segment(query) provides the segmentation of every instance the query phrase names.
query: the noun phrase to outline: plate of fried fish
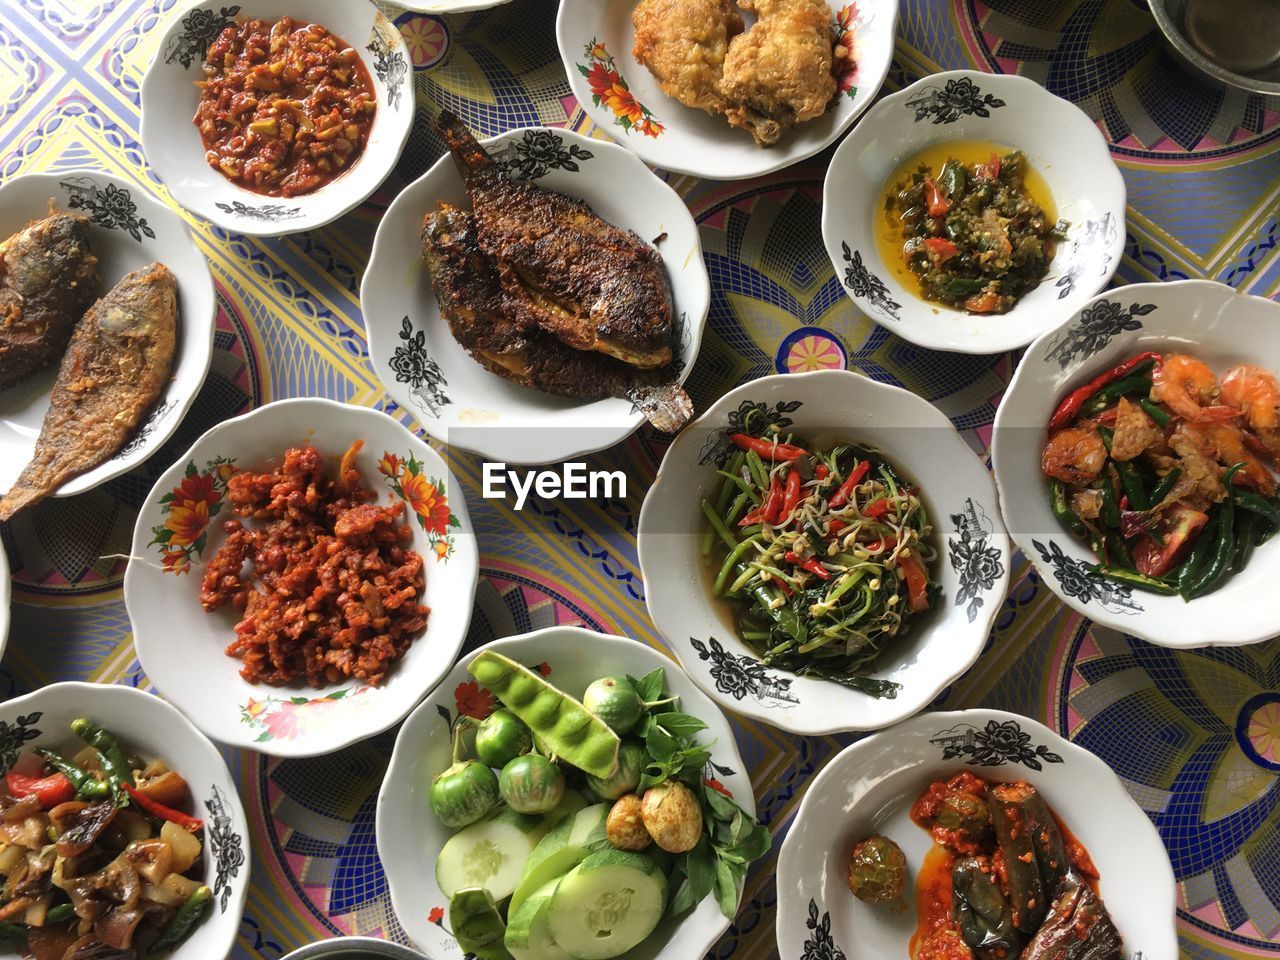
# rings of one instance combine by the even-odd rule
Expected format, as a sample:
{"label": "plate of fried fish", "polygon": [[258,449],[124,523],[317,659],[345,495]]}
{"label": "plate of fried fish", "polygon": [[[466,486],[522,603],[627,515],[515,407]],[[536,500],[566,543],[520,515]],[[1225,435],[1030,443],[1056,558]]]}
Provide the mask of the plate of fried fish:
{"label": "plate of fried fish", "polygon": [[661,431],[676,432],[693,416],[692,402],[681,386],[697,355],[711,294],[696,224],[679,196],[627,150],[565,130],[520,128],[480,144],[460,120],[444,111],[435,123],[450,152],[395,199],[379,226],[361,293],[373,365],[391,396],[437,439],[494,460],[525,464],[554,462],[614,445],[647,419]]}
{"label": "plate of fried fish", "polygon": [[562,0],[557,21],[557,42],[574,94],[595,123],[648,163],[668,170],[719,181],[762,176],[804,159],[831,145],[871,103],[885,80],[893,52],[899,0],[866,3],[819,0]]}
{"label": "plate of fried fish", "polygon": [[212,356],[215,304],[212,277],[183,220],[138,187],[100,171],[76,170],[70,172],[24,175],[0,187],[0,379],[0,521],[49,496],[68,496],[88,490],[142,463],[174,432],[202,385]]}

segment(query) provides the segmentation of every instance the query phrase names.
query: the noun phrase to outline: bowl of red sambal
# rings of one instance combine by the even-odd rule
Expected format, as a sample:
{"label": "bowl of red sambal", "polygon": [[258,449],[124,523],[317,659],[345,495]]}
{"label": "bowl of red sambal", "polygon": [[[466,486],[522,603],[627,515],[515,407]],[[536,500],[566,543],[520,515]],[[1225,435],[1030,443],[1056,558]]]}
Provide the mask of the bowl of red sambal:
{"label": "bowl of red sambal", "polygon": [[1128,957],[1172,957],[1177,954],[1175,877],[1158,831],[1105,762],[1033,720],[1003,711],[977,709],[920,715],[845,748],[811,782],[778,858],[777,939],[782,956],[843,956],[853,960],[970,960],[979,956],[1043,960],[1071,956],[1118,960]]}
{"label": "bowl of red sambal", "polygon": [[1165,646],[1184,647],[1255,643],[1280,633],[1280,605],[1266,601],[1280,556],[1277,458],[1280,454],[1280,353],[1273,334],[1280,306],[1207,280],[1124,286],[1095,298],[1063,325],[1038,339],[1028,350],[1005,395],[994,423],[993,466],[1008,530],[1052,590],[1079,613],[1113,628]]}
{"label": "bowl of red sambal", "polygon": [[314,228],[334,220],[365,200],[393,169],[410,133],[415,104],[412,73],[405,44],[397,28],[369,0],[323,0],[302,5],[286,2],[247,3],[231,6],[206,0],[185,7],[173,16],[142,86],[142,139],[146,155],[177,201],[192,212],[228,230],[251,235],[279,235]]}

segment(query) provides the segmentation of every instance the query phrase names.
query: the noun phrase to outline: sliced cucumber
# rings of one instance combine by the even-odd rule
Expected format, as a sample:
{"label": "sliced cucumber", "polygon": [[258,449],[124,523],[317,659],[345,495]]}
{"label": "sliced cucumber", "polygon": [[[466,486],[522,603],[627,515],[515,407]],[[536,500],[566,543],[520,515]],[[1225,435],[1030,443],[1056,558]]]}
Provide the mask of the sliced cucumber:
{"label": "sliced cucumber", "polygon": [[517,908],[512,909],[504,940],[505,946],[515,960],[573,960],[572,956],[555,942],[550,933],[549,917],[551,901],[560,878],[556,878],[540,887]]}
{"label": "sliced cucumber", "polygon": [[549,828],[553,828],[566,818],[570,817],[586,807],[588,803],[582,793],[575,789],[567,789],[559,804],[555,808],[545,815],[545,819]]}
{"label": "sliced cucumber", "polygon": [[545,818],[529,815],[522,815],[505,809],[460,831],[446,842],[436,861],[436,881],[442,893],[451,898],[460,890],[467,888],[484,888],[497,902],[511,895],[529,857],[546,831]]}
{"label": "sliced cucumber", "polygon": [[552,898],[550,909],[550,932],[553,940],[578,960],[608,960],[623,955],[651,934],[662,917],[666,901],[667,880],[653,861],[644,855],[619,851],[604,851],[590,855],[561,879]]}
{"label": "sliced cucumber", "polygon": [[529,857],[513,894],[508,915],[514,914],[525,900],[546,883],[557,880],[580,863],[590,853],[585,845],[594,833],[599,833],[607,817],[609,807],[605,804],[598,804],[584,809],[563,821],[542,839]]}

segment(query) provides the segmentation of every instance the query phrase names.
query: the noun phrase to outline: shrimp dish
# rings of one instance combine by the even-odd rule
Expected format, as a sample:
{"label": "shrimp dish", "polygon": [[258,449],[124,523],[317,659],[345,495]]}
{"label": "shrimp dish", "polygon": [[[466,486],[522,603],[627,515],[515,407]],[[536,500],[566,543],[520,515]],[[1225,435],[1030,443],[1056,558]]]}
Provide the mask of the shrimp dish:
{"label": "shrimp dish", "polygon": [[1280,450],[1280,384],[1271,372],[1246,362],[1229,367],[1219,378],[1205,362],[1188,354],[1147,352],[1136,355],[1067,395],[1050,419],[1041,464],[1053,513],[1075,535],[1088,541],[1097,559],[1096,572],[1126,586],[1190,600],[1215,590],[1246,565],[1254,549],[1280,529],[1280,508],[1275,471]]}

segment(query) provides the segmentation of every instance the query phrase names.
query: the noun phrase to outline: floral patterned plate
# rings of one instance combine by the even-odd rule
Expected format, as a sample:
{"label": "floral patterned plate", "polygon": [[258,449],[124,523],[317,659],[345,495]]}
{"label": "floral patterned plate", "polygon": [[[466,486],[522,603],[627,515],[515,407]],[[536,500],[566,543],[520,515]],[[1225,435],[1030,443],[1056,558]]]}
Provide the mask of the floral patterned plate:
{"label": "floral patterned plate", "polygon": [[[639,522],[638,548],[648,610],[654,622],[694,681],[722,706],[796,734],[815,735],[880,728],[914,715],[978,658],[1005,597],[1009,578],[1009,541],[997,511],[994,485],[984,466],[938,409],[911,392],[843,370],[767,376],[729,392],[673,441],[645,498]],[[732,612],[711,595],[708,563],[699,550],[705,523],[699,504],[704,497],[714,497],[722,480],[715,471],[733,448],[726,435],[740,431],[749,413],[752,424],[774,423],[801,436],[828,442],[852,440],[876,449],[919,486],[934,527],[934,543],[939,553],[930,577],[943,585],[940,602],[881,656],[873,676],[901,684],[895,698],[878,699],[828,681],[806,678],[763,666],[736,634]]]}
{"label": "floral patterned plate", "polygon": [[[450,667],[466,636],[478,574],[478,552],[462,494],[443,461],[429,446],[382,412],[321,399],[294,399],[275,402],[211,428],[157,481],[139,513],[123,590],[141,666],[156,687],[209,736],[224,743],[277,756],[297,757],[328,753],[382,731],[401,720]],[[237,469],[264,469],[277,464],[288,447],[311,442],[332,462],[358,440],[365,445],[355,461],[366,485],[382,494],[380,503],[402,498],[414,536],[412,548],[424,556],[426,588],[423,600],[431,609],[427,627],[377,688],[352,679],[318,689],[301,686],[279,687],[250,683],[240,676],[240,661],[225,654],[239,616],[229,609],[207,615],[198,601],[203,567],[225,539],[220,523],[230,515],[225,501],[227,480]]]}
{"label": "floral patterned plate", "polygon": [[1275,538],[1258,547],[1243,570],[1232,576],[1220,589],[1187,603],[1177,596],[1161,596],[1118,585],[1092,571],[1096,559],[1086,543],[1072,536],[1051,513],[1040,463],[1048,421],[1064,394],[1135,354],[1149,350],[1187,352],[1203,360],[1218,374],[1236,362],[1252,362],[1280,376],[1280,303],[1236,293],[1230,286],[1203,280],[1125,285],[1094,298],[1056,329],[1041,336],[1027,350],[1001,402],[993,428],[992,461],[1002,509],[1015,542],[1033,563],[1040,577],[1069,607],[1098,623],[1164,646],[1183,648],[1256,643],[1280,634],[1280,605],[1272,592],[1280,561],[1280,543]]}
{"label": "floral patterned plate", "polygon": [[777,938],[780,955],[798,960],[909,960],[908,942],[916,925],[914,898],[908,894],[906,910],[870,905],[854,899],[848,888],[849,853],[854,843],[875,832],[898,842],[907,857],[909,891],[931,839],[909,819],[909,806],[930,782],[966,769],[984,778],[1000,781],[1030,781],[1088,850],[1100,872],[1100,892],[1123,937],[1127,960],[1173,958],[1178,955],[1175,921],[1175,880],[1167,853],[1154,826],[1103,761],[1032,720],[1000,711],[978,709],[924,714],[844,748],[809,785],[779,855]]}
{"label": "floral patterned plate", "polygon": [[[564,689],[578,696],[595,678],[613,675],[642,676],[662,666],[669,692],[680,697],[682,711],[701,718],[710,728],[699,736],[712,745],[713,758],[705,773],[707,782],[736,800],[748,813],[756,812],[751,783],[725,715],[672,660],[643,642],[562,625],[491,642],[479,648],[455,666],[442,684],[413,712],[402,726],[377,800],[376,829],[378,853],[384,867],[396,916],[406,933],[431,960],[459,960],[463,953],[448,927],[448,899],[441,894],[434,877],[436,857],[451,833],[431,813],[425,795],[433,777],[450,765],[451,727],[461,715],[483,718],[495,708],[495,697],[472,680],[465,667],[481,651],[495,650],[536,670]],[[730,926],[712,896],[675,922],[664,921],[652,935],[626,955],[634,960],[687,960],[704,956]]]}
{"label": "floral patterned plate", "polygon": [[[53,496],[69,496],[85,492],[136,467],[157,451],[178,427],[205,380],[213,354],[215,298],[210,268],[181,217],[137,184],[98,170],[78,169],[57,173],[24,175],[0,184],[0,241],[34,220],[47,215],[51,207],[90,218],[90,242],[99,261],[99,297],[126,274],[160,260],[172,271],[178,283],[179,329],[171,379],[164,393],[134,435],[113,458],[62,485]],[[56,364],[0,392],[0,491],[8,490],[32,456],[58,369]]]}
{"label": "floral patterned plate", "polygon": [[684,105],[663,93],[654,77],[631,55],[634,42],[631,14],[639,0],[562,0],[557,19],[557,43],[574,95],[594,122],[647,163],[676,172],[714,180],[732,180],[766,175],[818,153],[839,138],[872,102],[884,81],[892,59],[899,0],[831,0],[831,37],[854,50],[849,66],[839,72],[837,91],[825,114],[788,132],[778,144],[759,148],[748,131],[730,127],[724,119]]}
{"label": "floral patterned plate", "polygon": [[[629,400],[577,401],[511,383],[486,370],[461,348],[442,319],[421,254],[422,219],[441,202],[469,208],[460,177],[447,154],[397,196],[380,222],[360,293],[373,365],[389,394],[436,439],[493,460],[524,464],[557,462],[611,446],[631,434],[645,419]],[[657,244],[672,288],[675,359],[672,372],[683,382],[697,356],[710,301],[710,287],[696,224],[680,197],[637,159],[618,146],[565,130],[535,128],[511,130],[484,143],[513,176],[585,201],[605,220]]]}
{"label": "floral patterned plate", "polygon": [[[233,778],[216,747],[171,705],[152,694],[126,686],[63,681],[0,704],[0,773],[5,772],[38,745],[71,756],[82,745],[68,729],[76,717],[87,717],[116,734],[127,748],[147,759],[160,759],[182,775],[191,787],[194,815],[204,821],[202,878],[213,894],[212,906],[190,937],[170,956],[170,960],[206,960],[228,956],[236,941],[250,880],[250,837],[246,817]],[[0,948],[0,960],[17,960],[22,955],[6,941]]]}
{"label": "floral patterned plate", "polygon": [[[390,175],[410,135],[416,104],[412,72],[405,44],[397,28],[368,0],[310,0],[304,5],[292,0],[247,0],[231,5],[222,0],[183,2],[170,21],[142,84],[141,138],[147,158],[176,201],[192,213],[228,230],[247,235],[274,236],[304,231],[327,224],[365,200]],[[240,18],[275,20],[288,15],[320,24],[358,51],[372,81],[377,103],[377,113],[363,153],[346,173],[312,193],[290,198],[270,197],[238,187],[207,163],[200,132],[192,121],[201,95],[197,86],[206,50],[223,29]]]}
{"label": "floral patterned plate", "polygon": [[[933,74],[878,102],[835,151],[824,181],[821,233],[829,256],[849,295],[867,316],[904,338],[927,348],[987,355],[1023,346],[1067,316],[1110,282],[1124,251],[1126,188],[1101,132],[1082,110],[1025,77],[965,71]],[[988,141],[1023,152],[1048,184],[1059,218],[1070,222],[1066,240],[1059,243],[1045,279],[1004,315],[975,315],[921,298],[911,277],[904,283],[881,257],[876,243],[886,182],[903,162],[935,144],[964,140]]]}

